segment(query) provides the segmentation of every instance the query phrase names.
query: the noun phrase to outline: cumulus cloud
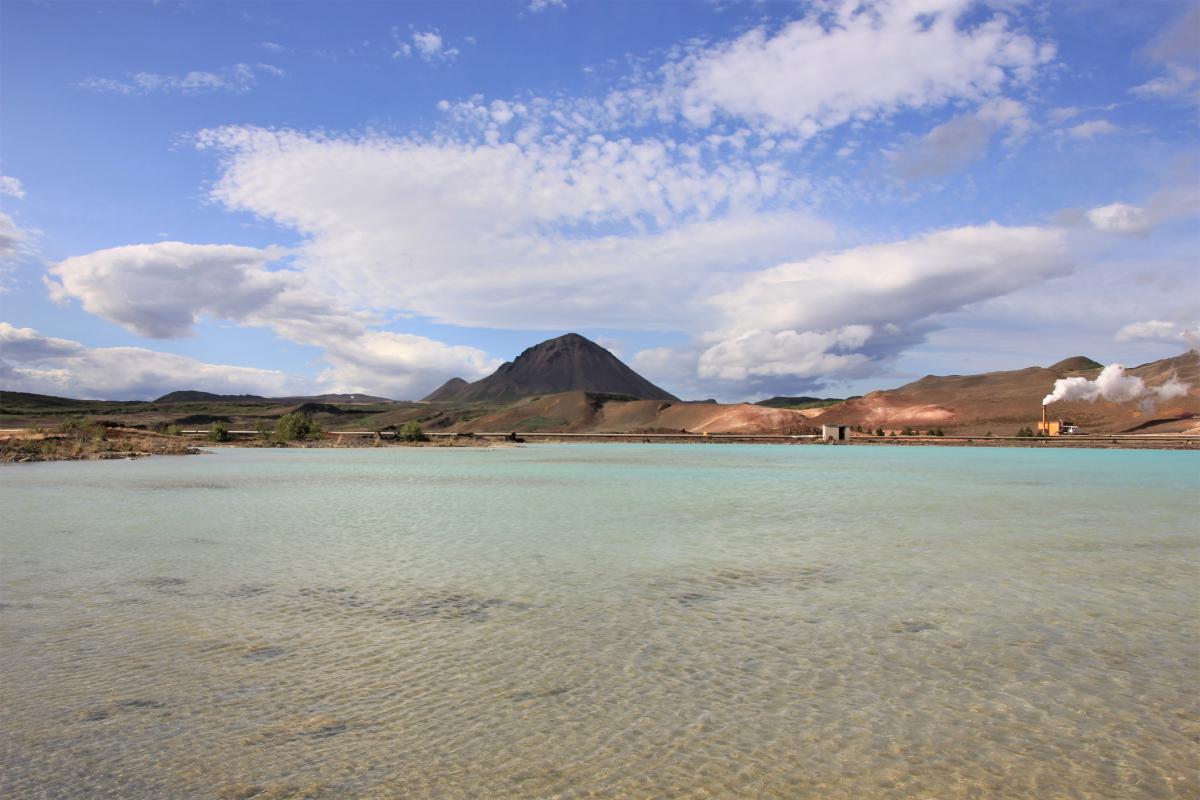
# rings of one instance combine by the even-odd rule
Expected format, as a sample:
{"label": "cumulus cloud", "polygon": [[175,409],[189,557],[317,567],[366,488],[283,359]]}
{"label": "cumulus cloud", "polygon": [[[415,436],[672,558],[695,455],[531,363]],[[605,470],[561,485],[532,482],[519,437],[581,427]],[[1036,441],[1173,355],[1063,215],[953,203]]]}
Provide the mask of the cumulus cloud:
{"label": "cumulus cloud", "polygon": [[550,8],[565,9],[567,4],[564,0],[531,0],[527,7],[527,10],[534,13],[540,12]]}
{"label": "cumulus cloud", "polygon": [[1115,203],[1089,210],[1086,215],[1089,222],[1097,231],[1123,235],[1145,235],[1155,227],[1155,220],[1145,209],[1123,203]]}
{"label": "cumulus cloud", "polygon": [[197,322],[206,317],[271,329],[282,337],[299,344],[322,348],[328,367],[317,380],[328,390],[414,396],[453,376],[482,377],[501,363],[475,348],[448,345],[424,337],[372,329],[371,315],[336,304],[302,273],[288,269],[269,269],[269,264],[284,255],[282,249],[162,242],[106,249],[67,259],[51,267],[47,282],[54,300],[79,300],[84,309],[143,336],[162,339],[189,335]]}
{"label": "cumulus cloud", "polygon": [[807,137],[846,122],[888,115],[903,110],[941,106],[953,100],[983,100],[999,94],[1007,85],[1028,82],[1039,67],[1053,58],[1054,49],[1012,29],[1003,15],[991,15],[972,24],[964,18],[971,4],[965,0],[883,0],[874,3],[840,2],[832,4],[828,14],[813,14],[774,33],[758,27],[734,40],[699,49],[668,69],[671,93],[688,121],[706,127],[719,116],[743,118],[782,132]]}
{"label": "cumulus cloud", "polygon": [[10,196],[19,199],[23,199],[26,194],[21,181],[15,177],[7,176],[0,176],[0,194]]}
{"label": "cumulus cloud", "polygon": [[1194,161],[1186,160],[1175,165],[1175,174],[1171,182],[1150,196],[1145,202],[1143,207],[1118,202],[1095,208],[1086,212],[1087,221],[1098,231],[1111,234],[1141,236],[1147,235],[1159,226],[1180,218],[1194,217],[1200,210],[1200,182]]}
{"label": "cumulus cloud", "polygon": [[[396,48],[393,54],[393,58],[406,58],[415,55],[428,62],[443,61],[453,61],[460,53],[459,49],[452,47],[447,47],[441,34],[435,31],[420,31],[412,30],[410,37],[411,41],[397,41]],[[393,36],[398,39],[398,32],[393,29]]]}
{"label": "cumulus cloud", "polygon": [[214,71],[192,71],[180,74],[167,74],[147,72],[130,73],[120,78],[88,77],[78,83],[79,87],[88,91],[126,95],[169,94],[195,94],[217,91],[244,93],[254,88],[261,73],[277,77],[286,74],[283,70],[273,65],[260,63],[256,64],[239,63]]}
{"label": "cumulus cloud", "polygon": [[187,357],[136,347],[89,348],[75,341],[44,336],[35,330],[0,322],[0,385],[6,390],[99,399],[150,399],[170,391],[186,387],[218,393],[249,393],[280,396],[293,393],[303,388],[298,379],[277,371],[206,363]]}
{"label": "cumulus cloud", "polygon": [[281,256],[281,252],[229,245],[199,245],[172,241],[107,249],[61,261],[48,270],[55,279],[47,279],[53,299],[78,298],[86,311],[117,323],[144,337],[167,338],[188,335],[196,321],[204,315],[243,322],[277,298],[298,279],[295,273],[267,271],[265,265]]}

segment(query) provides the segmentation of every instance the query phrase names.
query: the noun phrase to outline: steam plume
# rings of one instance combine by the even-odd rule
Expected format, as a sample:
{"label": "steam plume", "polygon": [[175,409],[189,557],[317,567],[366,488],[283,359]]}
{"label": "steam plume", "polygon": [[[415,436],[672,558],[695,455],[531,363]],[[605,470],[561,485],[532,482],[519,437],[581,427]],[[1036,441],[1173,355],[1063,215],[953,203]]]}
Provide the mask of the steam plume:
{"label": "steam plume", "polygon": [[1083,400],[1091,403],[1101,398],[1118,404],[1138,399],[1146,411],[1153,410],[1156,401],[1166,401],[1186,395],[1191,387],[1173,375],[1169,380],[1157,387],[1148,387],[1141,377],[1128,375],[1123,365],[1115,363],[1104,368],[1094,382],[1080,376],[1075,376],[1056,380],[1052,392],[1043,399],[1043,406],[1057,402]]}

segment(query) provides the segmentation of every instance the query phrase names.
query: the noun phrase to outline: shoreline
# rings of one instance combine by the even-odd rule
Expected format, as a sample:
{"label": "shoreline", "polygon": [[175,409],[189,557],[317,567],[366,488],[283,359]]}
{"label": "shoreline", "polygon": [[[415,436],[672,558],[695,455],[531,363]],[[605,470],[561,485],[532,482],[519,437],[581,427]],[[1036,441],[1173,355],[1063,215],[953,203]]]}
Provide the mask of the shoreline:
{"label": "shoreline", "polygon": [[330,431],[318,440],[287,442],[265,442],[259,439],[237,438],[223,442],[206,442],[197,433],[187,432],[182,436],[168,436],[127,429],[114,429],[102,439],[82,440],[60,435],[12,431],[0,438],[0,464],[144,458],[157,455],[193,455],[220,448],[265,449],[279,448],[292,449],[463,448],[490,449],[516,447],[525,444],[680,444],[713,445],[729,444],[900,447],[966,447],[1048,449],[1200,451],[1200,436],[1174,435],[1093,435],[1085,437],[986,437],[982,436],[934,437],[881,437],[857,435],[843,441],[824,441],[818,437],[759,434],[665,434],[528,432],[502,433],[430,433],[428,442],[400,442],[366,433]]}

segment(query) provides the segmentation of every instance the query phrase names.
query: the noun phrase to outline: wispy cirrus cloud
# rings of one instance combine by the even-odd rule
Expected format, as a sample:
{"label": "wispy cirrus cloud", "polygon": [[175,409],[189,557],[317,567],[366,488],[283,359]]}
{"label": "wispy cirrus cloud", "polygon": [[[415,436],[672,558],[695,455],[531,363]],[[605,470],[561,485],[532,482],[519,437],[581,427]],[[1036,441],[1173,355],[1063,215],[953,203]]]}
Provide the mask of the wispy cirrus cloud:
{"label": "wispy cirrus cloud", "polygon": [[1200,4],[1193,3],[1185,13],[1146,49],[1145,54],[1151,61],[1161,65],[1162,74],[1130,89],[1133,94],[1144,99],[1153,99],[1200,104],[1200,56],[1196,45],[1200,42]]}
{"label": "wispy cirrus cloud", "polygon": [[118,78],[90,76],[79,82],[78,86],[86,91],[126,95],[172,94],[187,95],[221,91],[235,93],[245,93],[253,90],[261,76],[283,77],[287,72],[276,66],[264,63],[240,63],[213,71],[198,70],[175,74],[148,72],[134,72]]}
{"label": "wispy cirrus cloud", "polygon": [[26,193],[22,182],[17,178],[10,176],[0,176],[0,194],[6,195],[18,199],[24,199]]}

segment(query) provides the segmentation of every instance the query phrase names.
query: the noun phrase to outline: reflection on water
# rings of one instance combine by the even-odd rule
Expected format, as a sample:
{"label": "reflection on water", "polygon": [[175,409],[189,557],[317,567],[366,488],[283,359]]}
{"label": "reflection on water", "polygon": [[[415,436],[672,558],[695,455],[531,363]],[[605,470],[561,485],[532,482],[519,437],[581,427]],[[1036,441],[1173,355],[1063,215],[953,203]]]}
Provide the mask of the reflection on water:
{"label": "reflection on water", "polygon": [[1194,797],[1200,794],[1200,710],[1197,703],[1198,467],[1191,453],[649,445],[562,445],[503,450],[224,451],[204,457],[117,462],[21,465],[0,470],[4,520],[0,570],[0,796],[58,798],[330,798],[759,797],[763,798]]}

